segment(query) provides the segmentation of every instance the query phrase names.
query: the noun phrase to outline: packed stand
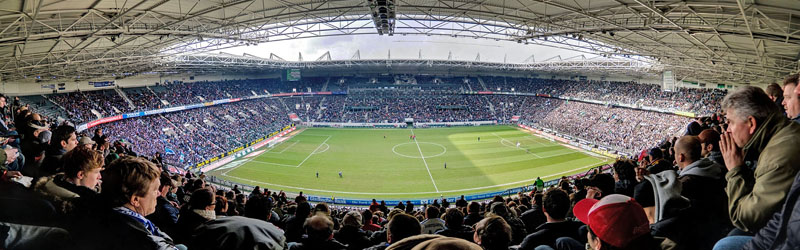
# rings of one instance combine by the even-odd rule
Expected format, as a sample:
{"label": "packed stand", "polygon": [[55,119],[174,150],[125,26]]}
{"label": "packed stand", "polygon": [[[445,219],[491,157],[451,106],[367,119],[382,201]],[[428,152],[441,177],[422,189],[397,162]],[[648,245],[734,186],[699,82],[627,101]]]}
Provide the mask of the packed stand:
{"label": "packed stand", "polygon": [[3,140],[0,214],[3,249],[396,249],[782,249],[797,249],[800,203],[800,126],[797,122],[800,90],[796,76],[784,82],[782,103],[785,112],[780,110],[774,97],[755,87],[743,86],[727,95],[720,105],[726,115],[693,121],[686,133],[654,147],[631,159],[618,159],[607,173],[596,169],[581,177],[562,177],[555,186],[546,187],[538,178],[533,191],[485,201],[435,199],[431,204],[415,205],[408,201],[392,204],[375,201],[367,208],[334,207],[323,203],[311,204],[302,193],[292,197],[283,192],[256,187],[246,191],[237,187],[211,185],[202,173],[175,174],[164,171],[160,157],[141,158],[123,143],[109,147],[109,135],[78,135],[72,126],[50,124],[40,115],[17,104],[7,105],[5,97],[0,96],[3,133],[17,132],[18,136]]}

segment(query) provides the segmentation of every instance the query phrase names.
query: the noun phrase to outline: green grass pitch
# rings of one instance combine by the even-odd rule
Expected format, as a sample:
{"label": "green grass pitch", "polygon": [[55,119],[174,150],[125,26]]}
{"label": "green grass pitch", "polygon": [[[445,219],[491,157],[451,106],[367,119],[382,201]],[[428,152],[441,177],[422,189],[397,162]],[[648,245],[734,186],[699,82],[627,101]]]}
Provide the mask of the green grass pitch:
{"label": "green grass pitch", "polygon": [[[587,154],[536,136],[511,126],[467,127],[414,129],[356,129],[308,128],[275,146],[258,150],[259,154],[234,161],[210,173],[221,178],[236,182],[290,192],[303,191],[311,195],[372,199],[407,199],[448,197],[500,190],[532,184],[537,177],[547,180],[581,172],[596,166],[609,163],[611,159]],[[409,139],[412,134],[416,135],[416,140]]]}

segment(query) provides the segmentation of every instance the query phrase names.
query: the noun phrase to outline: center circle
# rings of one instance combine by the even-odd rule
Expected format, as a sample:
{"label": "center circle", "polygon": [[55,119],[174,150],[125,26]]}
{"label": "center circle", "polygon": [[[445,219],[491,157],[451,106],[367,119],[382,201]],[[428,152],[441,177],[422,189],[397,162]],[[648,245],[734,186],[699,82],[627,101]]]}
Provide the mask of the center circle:
{"label": "center circle", "polygon": [[[423,157],[426,159],[440,156],[445,154],[447,151],[446,147],[442,145],[437,143],[425,142],[408,142],[395,145],[392,149],[393,153],[403,157],[420,159],[424,158],[418,154],[421,149]],[[430,148],[435,148],[439,153],[431,155],[426,155],[426,151],[431,151]],[[415,154],[407,153],[409,152],[415,152]],[[417,148],[417,143],[418,143],[420,148]]]}

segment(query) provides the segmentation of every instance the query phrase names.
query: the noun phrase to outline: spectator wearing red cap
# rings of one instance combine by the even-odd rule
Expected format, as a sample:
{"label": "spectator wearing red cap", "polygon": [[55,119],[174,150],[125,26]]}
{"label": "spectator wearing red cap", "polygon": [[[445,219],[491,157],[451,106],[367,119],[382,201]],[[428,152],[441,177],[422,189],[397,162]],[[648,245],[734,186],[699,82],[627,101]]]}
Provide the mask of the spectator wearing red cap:
{"label": "spectator wearing red cap", "polygon": [[649,222],[642,207],[633,199],[627,196],[616,194],[605,196],[602,200],[589,199],[585,199],[579,202],[573,209],[573,213],[579,220],[588,225],[589,229],[587,236],[588,244],[593,249],[635,249],[639,250],[656,249],[660,249],[659,245],[650,234]]}

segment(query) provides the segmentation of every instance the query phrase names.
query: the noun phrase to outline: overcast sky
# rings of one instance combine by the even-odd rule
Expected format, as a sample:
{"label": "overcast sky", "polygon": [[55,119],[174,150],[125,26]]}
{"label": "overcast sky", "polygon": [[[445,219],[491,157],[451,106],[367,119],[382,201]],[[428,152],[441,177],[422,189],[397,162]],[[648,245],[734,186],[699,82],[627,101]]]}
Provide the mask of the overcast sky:
{"label": "overcast sky", "polygon": [[[398,36],[382,36],[376,35],[357,35],[299,39],[266,43],[255,46],[245,46],[221,50],[227,53],[238,55],[246,53],[265,58],[269,58],[271,52],[287,60],[294,61],[298,60],[298,53],[302,53],[304,61],[314,61],[326,52],[330,51],[332,59],[350,59],[358,49],[362,59],[385,59],[391,49],[391,58],[396,59],[404,58],[411,59],[419,58],[420,49],[423,59],[447,59],[448,52],[452,51],[453,59],[462,60],[475,60],[478,53],[480,53],[480,60],[486,62],[503,62],[505,55],[508,63],[521,63],[533,54],[536,61],[542,61],[555,56],[566,58],[583,54],[579,52],[544,46],[521,44],[514,42],[467,38],[456,38],[444,36],[422,36],[418,35]],[[588,58],[596,55],[586,54]]]}

